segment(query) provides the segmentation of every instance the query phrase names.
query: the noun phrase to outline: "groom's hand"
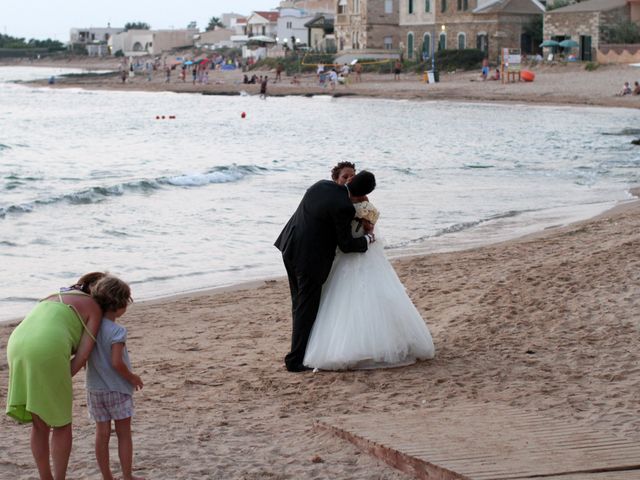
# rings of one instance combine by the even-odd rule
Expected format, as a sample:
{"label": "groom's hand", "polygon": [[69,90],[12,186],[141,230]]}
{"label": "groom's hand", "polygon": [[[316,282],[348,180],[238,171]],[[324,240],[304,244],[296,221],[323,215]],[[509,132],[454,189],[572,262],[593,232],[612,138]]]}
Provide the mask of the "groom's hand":
{"label": "groom's hand", "polygon": [[367,239],[369,244],[374,243],[375,241],[375,234],[373,232],[365,234],[365,236]]}

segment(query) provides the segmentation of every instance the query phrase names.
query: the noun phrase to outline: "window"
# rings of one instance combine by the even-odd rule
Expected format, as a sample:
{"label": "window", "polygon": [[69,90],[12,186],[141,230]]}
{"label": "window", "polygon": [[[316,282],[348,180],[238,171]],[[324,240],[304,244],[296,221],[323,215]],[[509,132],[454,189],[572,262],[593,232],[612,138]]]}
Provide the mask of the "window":
{"label": "window", "polygon": [[430,2],[431,4],[430,0],[425,0],[425,12],[428,13],[430,12]]}
{"label": "window", "polygon": [[392,50],[393,48],[393,37],[391,36],[388,36],[384,37],[384,49],[387,50]]}
{"label": "window", "polygon": [[441,0],[441,12],[446,12],[447,8],[447,0]]}
{"label": "window", "polygon": [[347,0],[339,0],[338,5],[338,14],[344,14],[346,13],[348,4],[347,5]]}
{"label": "window", "polygon": [[408,58],[412,59],[414,56],[414,34],[412,33],[408,33],[407,38],[407,54]]}
{"label": "window", "polygon": [[459,33],[458,36],[458,49],[461,50],[462,50],[466,48],[466,34],[464,33]]}
{"label": "window", "polygon": [[393,12],[393,0],[385,0],[385,13],[388,14],[392,14]]}
{"label": "window", "polygon": [[440,33],[439,39],[438,50],[442,50],[446,49],[446,33],[442,32],[443,33]]}
{"label": "window", "polygon": [[288,29],[292,29],[292,22],[290,21],[288,22],[286,22],[286,28]]}
{"label": "window", "polygon": [[462,7],[463,11],[467,11],[468,9],[468,0],[462,0]]}
{"label": "window", "polygon": [[360,12],[360,0],[353,0],[353,4],[354,14],[359,14]]}
{"label": "window", "polygon": [[422,49],[423,55],[423,59],[429,58],[431,55],[431,37],[429,33],[425,33],[423,37],[423,45]]}
{"label": "window", "polygon": [[460,11],[462,10],[462,0],[457,0],[457,10]]}
{"label": "window", "polygon": [[408,0],[408,12],[409,14],[413,14],[414,12],[414,4],[413,0]]}

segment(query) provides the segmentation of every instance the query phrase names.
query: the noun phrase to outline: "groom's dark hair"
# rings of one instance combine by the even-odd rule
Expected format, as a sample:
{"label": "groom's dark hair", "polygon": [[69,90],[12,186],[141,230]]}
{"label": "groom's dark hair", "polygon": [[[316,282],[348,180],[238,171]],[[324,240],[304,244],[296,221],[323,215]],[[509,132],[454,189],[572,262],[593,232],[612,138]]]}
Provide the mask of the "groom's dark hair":
{"label": "groom's dark hair", "polygon": [[368,171],[363,170],[352,178],[348,184],[348,188],[352,196],[364,196],[370,193],[374,190],[376,186],[376,182],[374,174]]}

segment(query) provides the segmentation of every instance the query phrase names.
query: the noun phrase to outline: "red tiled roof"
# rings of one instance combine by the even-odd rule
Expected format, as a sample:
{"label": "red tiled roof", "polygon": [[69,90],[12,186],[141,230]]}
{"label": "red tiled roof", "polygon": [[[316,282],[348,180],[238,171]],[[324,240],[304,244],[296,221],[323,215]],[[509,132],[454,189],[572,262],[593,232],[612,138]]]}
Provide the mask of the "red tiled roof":
{"label": "red tiled roof", "polygon": [[263,17],[269,21],[270,22],[277,22],[277,21],[279,17],[279,12],[275,11],[255,11],[254,13]]}

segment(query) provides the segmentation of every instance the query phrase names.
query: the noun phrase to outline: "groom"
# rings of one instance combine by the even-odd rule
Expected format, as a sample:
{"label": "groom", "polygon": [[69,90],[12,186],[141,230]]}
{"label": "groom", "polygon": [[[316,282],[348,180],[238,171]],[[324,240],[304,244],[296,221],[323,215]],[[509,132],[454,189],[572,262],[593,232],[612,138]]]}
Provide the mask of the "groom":
{"label": "groom", "polygon": [[282,253],[284,264],[288,274],[292,303],[293,324],[291,350],[285,357],[286,369],[292,372],[300,372],[308,369],[303,364],[306,347],[319,307],[322,287],[330,272],[337,246],[345,253],[366,251],[369,243],[376,241],[373,232],[357,239],[352,237],[351,222],[355,215],[355,209],[351,200],[367,195],[373,191],[376,184],[374,175],[367,171],[362,171],[353,177],[348,185],[340,185],[330,180],[321,180],[308,189],[297,209],[274,244]]}

